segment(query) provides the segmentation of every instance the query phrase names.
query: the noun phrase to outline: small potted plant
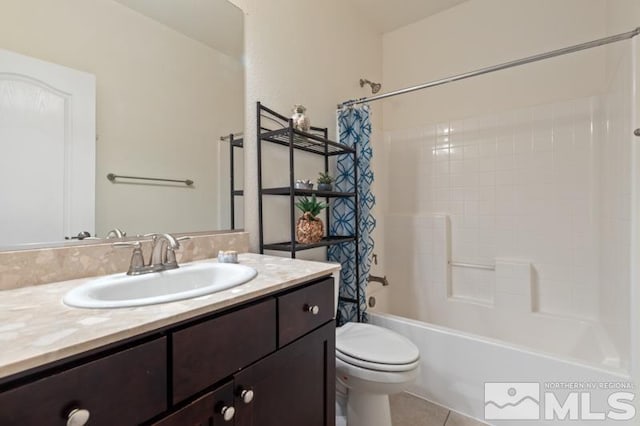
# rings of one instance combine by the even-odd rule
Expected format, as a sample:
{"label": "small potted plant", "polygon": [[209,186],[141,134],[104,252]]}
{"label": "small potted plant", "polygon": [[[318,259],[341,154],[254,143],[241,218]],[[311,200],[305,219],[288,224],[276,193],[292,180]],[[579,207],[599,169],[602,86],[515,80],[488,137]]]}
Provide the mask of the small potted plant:
{"label": "small potted plant", "polygon": [[332,191],[332,184],[334,180],[335,179],[328,174],[328,173],[321,172],[319,173],[320,177],[317,180],[318,186],[318,190],[321,191]]}
{"label": "small potted plant", "polygon": [[324,203],[317,201],[315,194],[310,199],[306,197],[302,198],[296,203],[296,207],[303,212],[302,216],[298,219],[296,229],[296,239],[298,243],[308,244],[315,243],[321,240],[324,235],[324,228],[322,220],[317,217],[322,210],[327,207]]}

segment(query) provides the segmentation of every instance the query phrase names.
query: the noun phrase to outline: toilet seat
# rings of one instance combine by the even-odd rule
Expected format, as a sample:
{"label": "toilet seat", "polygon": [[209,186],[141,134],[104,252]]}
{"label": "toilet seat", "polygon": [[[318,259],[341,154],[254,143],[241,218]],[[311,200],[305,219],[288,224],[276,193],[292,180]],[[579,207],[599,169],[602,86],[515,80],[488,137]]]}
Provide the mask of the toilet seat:
{"label": "toilet seat", "polygon": [[420,364],[420,359],[408,364],[381,364],[355,358],[336,350],[336,358],[348,364],[366,369],[384,372],[402,372],[411,370],[415,368]]}
{"label": "toilet seat", "polygon": [[410,371],[418,367],[420,361],[418,349],[411,341],[400,335],[387,329],[369,324],[357,323],[347,323],[338,329],[336,333],[336,357],[345,363],[365,369],[383,372],[403,372]]}

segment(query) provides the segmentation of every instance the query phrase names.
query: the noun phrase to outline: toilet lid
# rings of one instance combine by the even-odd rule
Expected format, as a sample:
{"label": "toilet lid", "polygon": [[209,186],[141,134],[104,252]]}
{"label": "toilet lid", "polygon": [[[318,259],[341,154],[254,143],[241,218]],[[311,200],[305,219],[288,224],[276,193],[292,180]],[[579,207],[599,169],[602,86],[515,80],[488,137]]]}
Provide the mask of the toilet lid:
{"label": "toilet lid", "polygon": [[346,362],[368,368],[385,371],[402,371],[416,367],[419,360],[419,352],[416,346],[408,339],[390,330],[369,324],[357,323],[347,323],[336,330],[336,356]]}

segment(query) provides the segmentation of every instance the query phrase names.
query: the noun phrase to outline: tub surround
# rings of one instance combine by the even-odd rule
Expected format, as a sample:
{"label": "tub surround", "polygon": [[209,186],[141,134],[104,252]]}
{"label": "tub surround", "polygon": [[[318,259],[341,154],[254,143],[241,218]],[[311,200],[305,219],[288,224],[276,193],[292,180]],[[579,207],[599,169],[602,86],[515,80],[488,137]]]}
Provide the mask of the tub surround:
{"label": "tub surround", "polygon": [[[258,276],[246,284],[227,290],[193,299],[142,307],[103,310],[70,308],[62,303],[62,297],[69,289],[87,282],[86,278],[59,282],[33,287],[26,287],[2,291],[0,301],[0,340],[4,349],[0,352],[0,380],[21,372],[54,362],[205,314],[211,313],[321,277],[336,273],[340,270],[340,265],[244,253],[239,255],[239,263],[254,267],[258,272]],[[186,243],[183,258],[188,255],[197,256],[197,250],[188,248],[193,241]],[[124,249],[125,263],[117,272],[126,270],[130,253]],[[238,238],[246,242],[246,234],[239,233]],[[81,258],[90,258],[86,252]],[[216,262],[210,259],[202,262]]]}
{"label": "tub surround", "polygon": [[[64,281],[110,274],[127,271],[130,262],[131,250],[112,247],[113,240],[95,240],[95,242],[84,241],[77,244],[43,248],[0,252],[0,290],[6,290]],[[219,249],[234,250],[241,253],[249,251],[249,235],[245,232],[222,231],[222,232],[187,234],[192,238],[181,243],[182,248],[176,253],[178,262],[182,263],[216,257]],[[145,254],[149,253],[151,242],[143,242],[143,250]],[[137,238],[126,238],[131,242]]]}

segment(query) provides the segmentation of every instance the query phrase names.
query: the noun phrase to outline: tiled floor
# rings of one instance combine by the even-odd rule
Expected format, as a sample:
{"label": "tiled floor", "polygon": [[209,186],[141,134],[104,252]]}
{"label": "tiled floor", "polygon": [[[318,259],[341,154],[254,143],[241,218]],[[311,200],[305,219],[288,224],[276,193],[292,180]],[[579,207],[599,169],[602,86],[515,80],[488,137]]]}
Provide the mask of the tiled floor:
{"label": "tiled floor", "polygon": [[393,426],[484,426],[485,424],[476,420],[461,415],[448,409],[405,393],[390,396],[391,413]]}

